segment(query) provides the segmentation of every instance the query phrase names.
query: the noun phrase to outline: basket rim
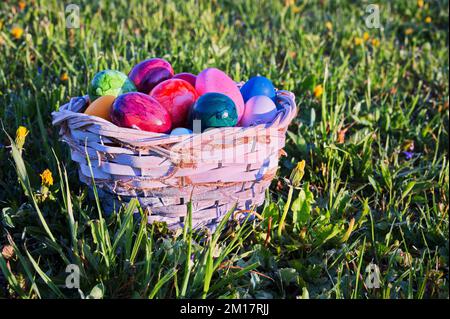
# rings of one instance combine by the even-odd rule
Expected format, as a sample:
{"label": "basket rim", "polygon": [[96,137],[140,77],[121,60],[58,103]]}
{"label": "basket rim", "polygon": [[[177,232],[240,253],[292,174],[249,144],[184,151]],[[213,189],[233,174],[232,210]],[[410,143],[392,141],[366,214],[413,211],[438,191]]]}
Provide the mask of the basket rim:
{"label": "basket rim", "polygon": [[295,96],[292,92],[284,90],[276,90],[276,97],[280,103],[281,109],[279,109],[277,115],[272,122],[244,127],[237,126],[231,127],[215,128],[201,133],[197,133],[182,135],[170,135],[170,133],[160,133],[150,132],[132,128],[120,127],[115,124],[97,116],[89,115],[81,112],[89,102],[88,95],[71,98],[69,102],[63,105],[56,111],[52,112],[52,125],[63,127],[66,121],[80,121],[80,128],[84,126],[95,126],[98,130],[98,135],[109,135],[105,132],[122,135],[127,137],[119,139],[122,143],[134,146],[134,147],[145,146],[150,142],[159,140],[163,140],[167,143],[175,143],[189,140],[197,136],[205,136],[209,134],[215,134],[219,132],[222,134],[236,134],[251,131],[255,131],[264,130],[270,128],[286,128],[297,114],[297,107],[295,101]]}

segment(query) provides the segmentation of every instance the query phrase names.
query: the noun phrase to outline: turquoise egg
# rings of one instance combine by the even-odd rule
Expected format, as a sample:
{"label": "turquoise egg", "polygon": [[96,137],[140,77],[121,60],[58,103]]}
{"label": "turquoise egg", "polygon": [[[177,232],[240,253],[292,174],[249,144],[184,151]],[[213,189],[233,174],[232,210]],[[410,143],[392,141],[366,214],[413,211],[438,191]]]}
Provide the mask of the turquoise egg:
{"label": "turquoise egg", "polygon": [[266,96],[275,101],[276,93],[274,86],[270,80],[262,76],[255,76],[250,79],[242,86],[240,90],[243,97],[245,103],[251,98],[255,96],[259,96],[261,95]]}
{"label": "turquoise egg", "polygon": [[192,109],[192,121],[201,120],[201,129],[203,130],[214,127],[231,127],[237,125],[238,117],[236,106],[232,99],[225,95],[220,93],[206,93],[197,100]]}

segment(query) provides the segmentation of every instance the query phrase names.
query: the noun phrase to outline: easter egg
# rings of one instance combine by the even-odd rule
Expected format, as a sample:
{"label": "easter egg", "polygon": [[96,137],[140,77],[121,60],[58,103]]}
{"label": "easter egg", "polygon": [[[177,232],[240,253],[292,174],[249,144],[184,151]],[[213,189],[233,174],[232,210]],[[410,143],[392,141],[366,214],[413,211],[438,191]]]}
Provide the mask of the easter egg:
{"label": "easter egg", "polygon": [[172,78],[174,73],[171,64],[165,60],[160,58],[152,58],[141,62],[134,66],[130,72],[128,76],[134,83],[138,91],[148,94],[156,85],[165,80]]}
{"label": "easter egg", "polygon": [[136,88],[134,84],[126,75],[121,72],[114,70],[104,70],[97,73],[92,80],[88,89],[88,93],[91,103],[101,96],[105,96],[108,95],[116,97],[119,95],[124,93],[136,91]]}
{"label": "easter egg", "polygon": [[186,125],[188,114],[190,109],[197,99],[198,95],[194,87],[184,80],[178,79],[170,79],[160,83],[150,91],[150,95],[154,98],[169,112],[173,126],[177,127]]}
{"label": "easter egg", "polygon": [[149,95],[138,92],[131,92],[119,96],[115,100],[112,106],[111,115],[112,122],[121,127],[134,128],[146,131],[161,133],[168,132],[171,128],[171,122],[170,115],[168,112],[159,102]]}
{"label": "easter egg", "polygon": [[174,75],[173,78],[178,79],[184,80],[191,84],[194,88],[195,86],[196,80],[196,76],[193,74],[186,72],[182,72],[184,73],[179,73]]}
{"label": "easter egg", "polygon": [[111,121],[111,114],[110,116],[112,105],[116,97],[115,96],[105,95],[107,96],[102,96],[98,98],[88,106],[84,113],[90,115],[97,116],[106,120]]}
{"label": "easter egg", "polygon": [[245,105],[245,111],[239,126],[247,127],[252,125],[256,125],[270,122],[274,120],[277,114],[277,108],[273,100],[266,96],[261,95],[259,96],[255,96],[249,99]]}
{"label": "easter egg", "polygon": [[187,135],[192,134],[192,130],[185,128],[180,127],[173,129],[170,134],[171,135]]}
{"label": "easter egg", "polygon": [[255,76],[250,79],[242,86],[240,90],[243,97],[245,104],[251,98],[255,96],[263,95],[268,97],[274,101],[275,101],[276,93],[275,88],[270,80],[262,76]]}
{"label": "easter egg", "polygon": [[214,92],[223,94],[227,96],[232,99],[235,104],[237,111],[238,117],[238,121],[240,120],[244,112],[244,101],[240,92],[235,82],[223,72],[221,70],[214,68],[207,68],[200,73],[197,77],[195,87],[199,95]]}
{"label": "easter egg", "polygon": [[220,93],[206,93],[199,98],[192,108],[192,121],[201,120],[201,130],[213,127],[225,127],[236,126],[238,119],[237,110],[235,104],[232,99],[225,95]]}

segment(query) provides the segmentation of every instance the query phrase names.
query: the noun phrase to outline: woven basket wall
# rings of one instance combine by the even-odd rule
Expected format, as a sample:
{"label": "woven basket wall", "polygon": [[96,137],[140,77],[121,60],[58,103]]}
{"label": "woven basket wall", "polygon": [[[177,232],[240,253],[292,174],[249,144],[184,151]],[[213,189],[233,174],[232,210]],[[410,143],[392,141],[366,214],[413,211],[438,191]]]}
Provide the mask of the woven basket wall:
{"label": "woven basket wall", "polygon": [[[207,227],[211,230],[219,223],[223,215],[237,203],[237,210],[247,210],[263,204],[266,190],[274,176],[278,167],[279,156],[284,146],[287,127],[296,115],[295,96],[287,91],[277,91],[277,98],[280,108],[277,117],[271,123],[248,127],[231,127],[216,129],[199,134],[175,136],[119,127],[103,119],[82,113],[88,105],[88,96],[72,98],[69,103],[61,106],[57,112],[53,112],[53,125],[60,126],[61,139],[70,146],[72,160],[78,163],[80,180],[91,187],[94,178],[105,211],[111,211],[122,203],[136,197],[143,208],[149,210],[149,222],[164,220],[172,230],[183,226],[187,210],[187,204],[191,199],[193,208],[192,223],[194,228]],[[92,164],[89,168],[87,156]]]}

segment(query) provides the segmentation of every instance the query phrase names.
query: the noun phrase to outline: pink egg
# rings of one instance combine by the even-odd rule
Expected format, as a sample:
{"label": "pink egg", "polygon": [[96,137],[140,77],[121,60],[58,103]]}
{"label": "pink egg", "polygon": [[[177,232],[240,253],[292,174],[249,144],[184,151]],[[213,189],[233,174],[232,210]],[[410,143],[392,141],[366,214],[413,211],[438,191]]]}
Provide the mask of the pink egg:
{"label": "pink egg", "polygon": [[190,109],[197,99],[198,95],[194,87],[184,80],[173,78],[162,82],[152,89],[150,95],[158,101],[170,114],[172,123],[174,127],[181,127],[186,125]]}
{"label": "pink egg", "polygon": [[249,99],[245,105],[245,111],[239,126],[247,127],[253,125],[268,123],[274,120],[277,114],[277,109],[275,103],[269,97],[260,95],[261,96],[255,96]]}
{"label": "pink egg", "polygon": [[216,68],[207,68],[200,73],[197,77],[195,87],[200,96],[201,95],[213,92],[220,93],[226,95],[233,100],[234,104],[235,103],[238,115],[238,123],[240,120],[244,112],[244,101],[239,89],[234,81],[223,72]]}
{"label": "pink egg", "polygon": [[186,72],[182,72],[184,73],[179,73],[173,76],[174,79],[180,79],[186,81],[192,85],[194,88],[195,86],[196,81],[196,77],[194,74]]}

